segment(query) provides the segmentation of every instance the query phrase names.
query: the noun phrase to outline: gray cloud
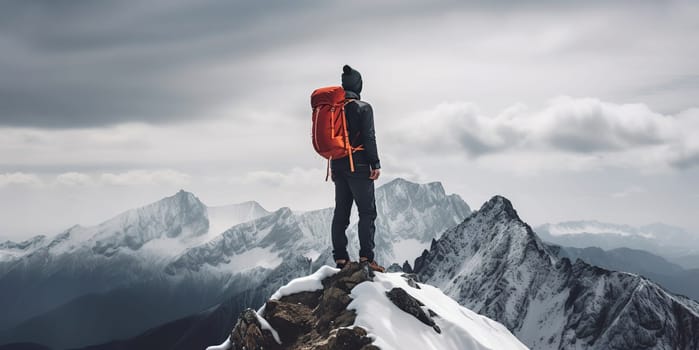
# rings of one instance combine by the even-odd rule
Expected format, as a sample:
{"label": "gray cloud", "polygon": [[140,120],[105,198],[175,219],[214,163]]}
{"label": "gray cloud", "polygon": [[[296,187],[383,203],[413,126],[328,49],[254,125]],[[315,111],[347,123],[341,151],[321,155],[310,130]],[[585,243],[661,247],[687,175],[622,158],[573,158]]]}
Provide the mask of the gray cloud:
{"label": "gray cloud", "polygon": [[543,112],[539,121],[534,120],[531,122],[544,124],[545,134],[544,139],[557,148],[574,152],[588,153],[602,151],[622,150],[627,148],[661,144],[673,136],[661,130],[664,124],[671,123],[670,119],[651,111],[644,106],[622,105],[616,105],[588,99],[575,100],[571,99],[560,99]]}
{"label": "gray cloud", "polygon": [[[440,22],[444,18],[467,16],[463,23],[473,19],[478,23],[521,13],[528,19],[535,10],[544,13],[569,13],[574,5],[555,2],[537,2],[497,1],[484,4],[450,1],[424,3],[420,1],[352,2],[274,1],[270,2],[228,1],[153,1],[136,3],[77,1],[5,1],[0,12],[0,77],[0,125],[63,128],[107,125],[130,121],[161,123],[192,118],[206,118],[223,105],[265,103],[258,95],[262,89],[278,96],[293,93],[288,80],[298,80],[300,68],[280,73],[267,66],[263,71],[254,65],[261,56],[279,54],[279,61],[292,60],[283,66],[315,67],[317,62],[328,58],[311,58],[326,50],[342,58],[342,52],[391,46],[392,38],[375,39],[393,31],[404,34],[404,38],[421,38],[421,26]],[[400,43],[414,51],[440,41],[430,35],[420,43]],[[605,1],[585,5],[591,8],[611,7]],[[350,39],[363,44],[350,48],[342,43]],[[476,30],[474,38],[463,38],[467,42],[485,35]],[[304,55],[302,51],[309,45],[317,48]],[[296,50],[292,56],[283,56],[286,50]],[[456,43],[449,40],[445,48]],[[314,83],[308,77],[304,83]],[[336,61],[337,67],[346,62]]]}
{"label": "gray cloud", "polygon": [[671,162],[676,167],[682,169],[688,169],[699,165],[699,150],[689,154],[679,156],[679,157]]}
{"label": "gray cloud", "polygon": [[[4,3],[0,42],[0,49],[3,53],[0,64],[0,124],[17,126],[64,127],[107,125],[127,121],[160,122],[206,116],[208,111],[236,98],[244,91],[257,89],[266,79],[256,81],[243,62],[269,48],[277,48],[290,44],[310,28],[301,26],[294,30],[295,26],[286,19],[277,17],[283,14],[296,19],[305,6],[301,3],[280,2],[273,12],[259,2],[152,2],[142,4],[78,2],[20,2]],[[283,32],[277,26],[285,23]]]}
{"label": "gray cloud", "polygon": [[[320,208],[332,205],[332,184],[323,184],[325,164],[310,148],[308,96],[313,88],[338,82],[341,64],[351,63],[365,75],[364,97],[374,105],[384,180],[399,176],[421,181],[441,181],[472,203],[482,202],[495,193],[508,194],[533,221],[559,221],[578,215],[622,221],[660,219],[694,224],[697,201],[687,189],[697,187],[697,112],[677,113],[696,105],[697,41],[697,2],[675,1],[492,1],[475,4],[467,1],[225,1],[157,0],[145,2],[47,1],[8,1],[0,3],[0,184],[0,212],[6,213],[0,232],[37,233],[37,212],[48,231],[76,223],[95,223],[119,212],[176,192],[183,185],[213,205],[259,199],[265,207]],[[647,189],[647,201],[623,197],[611,202],[608,196],[631,183]],[[541,104],[559,95],[574,96],[568,103]],[[174,176],[157,172],[172,169]]]}
{"label": "gray cloud", "polygon": [[551,100],[546,107],[539,110],[531,110],[522,105],[516,105],[499,114],[488,116],[480,112],[473,103],[442,103],[431,111],[405,121],[401,126],[389,132],[389,141],[397,143],[414,143],[424,153],[465,154],[473,158],[492,157],[505,157],[541,159],[552,166],[563,166],[562,160],[573,163],[577,169],[582,164],[599,167],[620,166],[644,169],[651,167],[670,167],[686,169],[699,164],[695,142],[699,135],[695,125],[699,120],[696,108],[674,115],[662,115],[641,104],[616,104],[589,98],[560,97]]}

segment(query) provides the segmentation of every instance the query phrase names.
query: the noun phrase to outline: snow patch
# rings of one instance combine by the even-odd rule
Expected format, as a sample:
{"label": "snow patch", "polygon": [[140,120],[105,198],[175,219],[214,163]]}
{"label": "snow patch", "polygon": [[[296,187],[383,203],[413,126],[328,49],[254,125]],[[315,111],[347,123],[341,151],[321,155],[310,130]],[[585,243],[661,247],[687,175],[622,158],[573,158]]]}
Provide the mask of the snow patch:
{"label": "snow patch", "polygon": [[262,330],[267,330],[271,332],[273,336],[273,337],[278,344],[282,344],[279,336],[277,331],[267,322],[268,321],[259,315],[261,314],[256,313],[255,315],[260,323]]}
{"label": "snow patch", "polygon": [[218,266],[220,269],[228,271],[241,272],[258,267],[269,269],[275,268],[284,260],[278,254],[271,251],[272,247],[264,248],[256,247],[240,254],[232,256],[229,262]]}
{"label": "snow patch", "polygon": [[[352,302],[348,305],[348,309],[354,309],[358,313],[354,324],[365,329],[374,340],[374,344],[383,350],[415,349],[413,348],[451,350],[491,350],[528,349],[501,324],[463,307],[436,288],[428,285],[420,284],[421,290],[410,287],[400,273],[376,274],[373,283],[367,282],[357,285],[351,292]],[[442,331],[441,335],[436,333],[433,329],[401,310],[390,301],[385,293],[395,287],[400,287],[439,315],[433,318]]]}
{"label": "snow patch", "polygon": [[[279,300],[281,297],[305,291],[314,291],[323,289],[322,280],[339,272],[339,269],[324,265],[311,275],[295,279],[279,289],[269,298],[272,300]],[[262,314],[259,310],[258,314]]]}
{"label": "snow patch", "polygon": [[226,350],[230,349],[232,345],[230,339],[231,338],[227,338],[224,343],[221,344],[216,346],[210,346],[205,349],[207,350]]}
{"label": "snow patch", "polygon": [[183,252],[189,248],[189,244],[177,238],[169,238],[165,237],[165,238],[151,240],[145,243],[140,249],[148,255],[151,255],[167,257],[172,256],[174,252],[174,254],[179,254]]}

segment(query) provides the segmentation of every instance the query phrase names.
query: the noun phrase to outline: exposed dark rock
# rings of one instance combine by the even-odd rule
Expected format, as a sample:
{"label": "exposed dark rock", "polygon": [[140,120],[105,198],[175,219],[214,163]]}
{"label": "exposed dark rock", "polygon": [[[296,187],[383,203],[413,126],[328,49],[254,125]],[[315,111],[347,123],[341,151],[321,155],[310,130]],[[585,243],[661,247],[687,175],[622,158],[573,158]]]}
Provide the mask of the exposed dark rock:
{"label": "exposed dark rock", "polygon": [[[425,266],[429,263],[428,260],[430,257],[430,251],[424,249],[420,257],[416,258],[414,265],[413,272],[417,273],[419,274]],[[436,241],[434,240],[433,239],[431,246],[431,250],[433,250],[436,245]]]}
{"label": "exposed dark rock", "polygon": [[360,350],[378,349],[377,347],[369,345],[372,340],[367,336],[367,332],[361,327],[355,327],[351,329],[345,328],[337,329],[335,335],[330,337],[327,350],[349,350],[362,349]]}
{"label": "exposed dark rock", "polygon": [[349,293],[350,290],[356,285],[365,281],[373,281],[360,266],[359,262],[351,262],[347,267],[343,269],[338,273],[323,280],[322,283],[325,289],[334,286],[340,288]]}
{"label": "exposed dark rock", "polygon": [[371,280],[366,271],[357,263],[351,263],[338,273],[323,280],[323,290],[308,292],[302,292],[267,301],[262,316],[278,334],[282,344],[276,343],[270,331],[262,330],[254,311],[248,309],[243,313],[231,334],[231,340],[234,344],[232,349],[311,350],[379,350],[371,344],[372,339],[368,337],[366,331],[360,327],[347,328],[354,323],[357,314],[352,310],[347,310],[347,306],[351,301],[350,295],[352,288],[363,282]]}
{"label": "exposed dark rock", "polygon": [[278,301],[279,300],[269,300],[266,305],[265,314],[267,320],[270,324],[278,333],[283,343],[293,342],[297,337],[310,331],[313,325],[313,317],[311,309],[304,305]]}
{"label": "exposed dark rock", "polygon": [[403,263],[402,270],[403,272],[408,273],[412,273],[414,272],[413,269],[408,261],[407,260]]}
{"label": "exposed dark rock", "polygon": [[405,312],[413,316],[425,324],[433,328],[437,333],[441,333],[441,329],[436,324],[430,315],[435,314],[432,310],[429,316],[422,308],[423,304],[418,300],[409,295],[406,291],[401,288],[394,288],[385,294],[398,307]]}
{"label": "exposed dark rock", "polygon": [[387,269],[386,267],[386,272],[402,272],[402,267],[396,263],[392,263]]}
{"label": "exposed dark rock", "polygon": [[320,296],[322,295],[322,291],[305,291],[283,297],[282,300],[287,303],[298,304],[304,305],[313,310],[318,305]]}
{"label": "exposed dark rock", "polygon": [[417,275],[412,273],[405,273],[407,274],[403,274],[400,276],[407,280],[408,285],[412,287],[417,289],[421,289],[421,288],[418,284]]}
{"label": "exposed dark rock", "polygon": [[234,344],[233,349],[238,350],[251,350],[274,349],[278,348],[270,332],[266,330],[263,330],[254,310],[250,309],[246,309],[242,313],[231,334],[230,338],[233,344]]}

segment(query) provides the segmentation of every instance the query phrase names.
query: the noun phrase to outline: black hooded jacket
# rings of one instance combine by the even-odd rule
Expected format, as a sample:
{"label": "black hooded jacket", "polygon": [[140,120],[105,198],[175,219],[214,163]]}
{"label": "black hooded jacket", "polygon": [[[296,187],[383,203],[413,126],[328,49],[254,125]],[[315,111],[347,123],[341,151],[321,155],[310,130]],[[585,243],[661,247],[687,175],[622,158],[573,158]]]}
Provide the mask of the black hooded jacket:
{"label": "black hooded jacket", "polygon": [[[345,111],[350,144],[354,147],[363,145],[364,150],[353,152],[353,158],[355,166],[369,166],[373,169],[377,169],[381,168],[376,142],[373,114],[373,109],[369,103],[360,100],[360,94],[362,87],[362,82],[361,75],[355,70],[348,66],[344,66],[342,77],[343,87],[346,92],[346,98],[353,100],[345,105]],[[348,156],[344,158],[334,159],[331,164],[333,169],[350,169]]]}

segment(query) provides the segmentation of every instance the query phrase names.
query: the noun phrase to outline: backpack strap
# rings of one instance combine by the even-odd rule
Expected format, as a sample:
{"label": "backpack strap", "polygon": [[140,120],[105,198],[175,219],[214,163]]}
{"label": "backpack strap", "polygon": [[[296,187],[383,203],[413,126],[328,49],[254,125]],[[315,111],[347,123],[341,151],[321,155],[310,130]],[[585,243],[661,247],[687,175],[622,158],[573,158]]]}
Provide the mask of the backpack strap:
{"label": "backpack strap", "polygon": [[344,141],[347,152],[349,156],[350,168],[351,172],[354,172],[355,170],[353,159],[353,153],[360,150],[364,150],[363,145],[360,145],[356,147],[352,147],[351,144],[347,127],[345,108],[346,105],[355,99],[346,99],[344,102],[341,110],[343,126],[344,136]]}
{"label": "backpack strap", "polygon": [[327,182],[330,175],[331,170],[330,169],[330,164],[332,157],[329,157],[327,160],[326,176],[325,181]]}
{"label": "backpack strap", "polygon": [[346,105],[351,102],[356,101],[356,99],[348,98],[350,99],[345,99],[341,112],[342,114],[343,127],[345,139],[345,144],[347,152],[349,156],[350,168],[351,172],[354,172],[355,170],[352,153],[358,151],[364,150],[363,144],[356,147],[351,146],[351,142],[350,142],[346,119],[345,108]]}
{"label": "backpack strap", "polygon": [[[345,106],[349,103],[356,100],[354,99],[344,99],[341,109],[341,117],[343,129],[343,133],[345,148],[347,152],[349,157],[350,167],[351,172],[355,171],[354,163],[352,154],[357,151],[365,150],[362,144],[354,148],[351,144],[348,131],[345,110]],[[328,181],[331,172],[330,167],[330,163],[333,157],[329,157],[327,161],[326,173],[326,177],[325,181]],[[333,118],[331,122],[335,119]]]}

